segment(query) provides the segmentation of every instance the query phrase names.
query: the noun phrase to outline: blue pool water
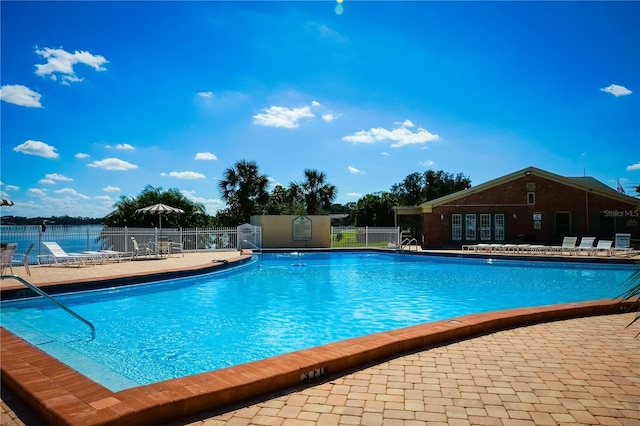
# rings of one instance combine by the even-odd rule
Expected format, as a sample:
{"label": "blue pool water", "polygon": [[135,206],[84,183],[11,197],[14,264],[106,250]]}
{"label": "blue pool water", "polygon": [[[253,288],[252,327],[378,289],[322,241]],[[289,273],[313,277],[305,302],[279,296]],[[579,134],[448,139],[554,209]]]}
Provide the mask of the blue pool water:
{"label": "blue pool water", "polygon": [[467,259],[375,253],[341,253],[263,254],[251,264],[208,275],[119,288],[57,295],[57,299],[93,323],[96,328],[96,337],[91,341],[88,327],[50,302],[41,298],[1,302],[1,325],[113,391],[226,367],[358,336],[475,313],[513,308],[613,298],[624,292],[623,281],[638,268],[633,266]]}

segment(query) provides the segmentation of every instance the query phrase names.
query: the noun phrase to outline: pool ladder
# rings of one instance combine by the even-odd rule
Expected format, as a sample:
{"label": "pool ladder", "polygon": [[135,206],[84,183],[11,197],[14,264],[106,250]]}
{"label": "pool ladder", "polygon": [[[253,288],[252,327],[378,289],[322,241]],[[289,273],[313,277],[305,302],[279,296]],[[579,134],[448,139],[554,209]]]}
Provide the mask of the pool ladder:
{"label": "pool ladder", "polygon": [[[399,247],[399,252],[404,252],[408,247],[408,251],[411,251],[411,247],[415,245],[415,246],[419,246],[416,238],[405,238],[402,242]],[[417,247],[416,250],[417,252]]]}
{"label": "pool ladder", "polygon": [[33,285],[21,277],[16,275],[1,275],[0,280],[5,279],[14,279],[20,282],[33,291],[47,299],[55,304],[61,308],[68,313],[87,325],[91,330],[91,340],[95,340],[95,327],[92,323],[75,312],[54,298],[43,291],[39,288]]}

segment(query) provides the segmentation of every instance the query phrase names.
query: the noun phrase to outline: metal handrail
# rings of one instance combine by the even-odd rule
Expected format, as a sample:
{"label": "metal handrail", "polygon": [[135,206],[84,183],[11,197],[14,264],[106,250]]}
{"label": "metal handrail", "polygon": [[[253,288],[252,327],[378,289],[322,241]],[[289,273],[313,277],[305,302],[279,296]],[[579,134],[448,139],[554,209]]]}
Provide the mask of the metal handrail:
{"label": "metal handrail", "polygon": [[[418,245],[417,239],[415,238],[405,238],[400,245],[400,250],[403,251],[406,246],[412,247],[410,246],[414,245],[411,243],[415,243],[415,245]],[[410,247],[409,250],[411,250]]]}
{"label": "metal handrail", "polygon": [[91,340],[95,340],[95,327],[92,323],[81,316],[54,298],[43,291],[39,288],[33,285],[21,277],[16,275],[1,275],[0,279],[14,279],[20,282],[30,289],[49,300],[64,310],[90,327],[91,331]]}

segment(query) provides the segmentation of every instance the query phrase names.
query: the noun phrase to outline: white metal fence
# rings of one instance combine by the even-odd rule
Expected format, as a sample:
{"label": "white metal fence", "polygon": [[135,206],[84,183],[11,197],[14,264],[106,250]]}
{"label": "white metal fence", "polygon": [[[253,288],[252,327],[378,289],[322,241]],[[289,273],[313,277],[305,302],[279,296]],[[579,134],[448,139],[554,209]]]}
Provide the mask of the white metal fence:
{"label": "white metal fence", "polygon": [[[139,243],[156,243],[165,241],[182,242],[184,252],[236,250],[241,249],[262,249],[262,228],[249,225],[243,225],[239,227],[217,228],[146,228],[108,227],[99,225],[79,226],[48,225],[44,231],[39,225],[20,226],[10,225],[1,225],[0,230],[0,243],[18,243],[16,253],[24,253],[32,242],[34,247],[29,256],[31,264],[35,264],[38,255],[50,254],[41,242],[53,241],[58,243],[65,251],[70,253],[108,249],[127,252],[133,250],[131,236]],[[397,247],[402,244],[400,227],[383,228],[371,227],[331,227],[331,247],[357,248],[376,247],[384,248]]]}
{"label": "white metal fence", "polygon": [[[44,231],[39,225],[24,226],[2,225],[0,229],[0,243],[17,243],[16,253],[25,253],[31,243],[35,243],[29,257],[31,264],[35,264],[38,255],[48,254],[48,250],[40,243],[51,241],[57,242],[63,250],[71,253],[75,252],[92,251],[108,249],[127,252],[133,250],[131,237],[135,238],[138,243],[156,243],[164,241],[182,242],[184,252],[235,250],[239,248],[249,248],[246,243],[238,240],[238,228],[140,228],[93,226],[74,226],[48,225]],[[250,238],[252,248],[262,246],[261,227],[254,227],[254,234],[248,237],[246,233],[242,235],[244,239]]]}
{"label": "white metal fence", "polygon": [[382,247],[386,248],[393,247],[398,247],[400,243],[401,232],[399,227],[331,227],[331,247],[337,248],[341,247],[348,248],[377,247]]}

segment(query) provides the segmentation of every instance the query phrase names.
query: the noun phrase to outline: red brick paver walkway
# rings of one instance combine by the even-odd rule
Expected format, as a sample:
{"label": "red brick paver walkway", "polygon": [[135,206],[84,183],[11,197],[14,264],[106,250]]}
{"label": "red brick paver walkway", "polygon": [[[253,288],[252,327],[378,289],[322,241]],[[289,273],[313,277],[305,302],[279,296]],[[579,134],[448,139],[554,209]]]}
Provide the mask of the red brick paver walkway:
{"label": "red brick paver walkway", "polygon": [[624,314],[577,319],[548,323],[495,333],[405,356],[305,388],[293,389],[288,393],[225,412],[210,412],[169,424],[174,425],[386,425],[640,425],[640,336],[640,324],[626,328],[635,314]]}

